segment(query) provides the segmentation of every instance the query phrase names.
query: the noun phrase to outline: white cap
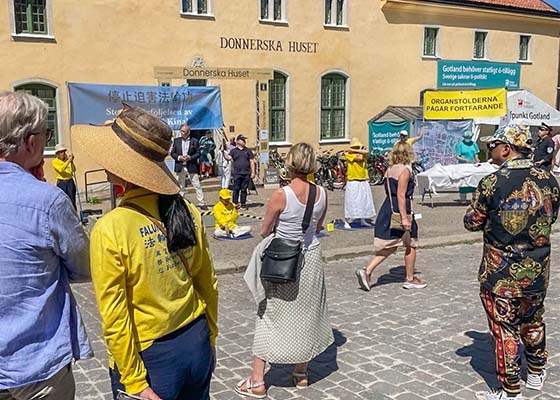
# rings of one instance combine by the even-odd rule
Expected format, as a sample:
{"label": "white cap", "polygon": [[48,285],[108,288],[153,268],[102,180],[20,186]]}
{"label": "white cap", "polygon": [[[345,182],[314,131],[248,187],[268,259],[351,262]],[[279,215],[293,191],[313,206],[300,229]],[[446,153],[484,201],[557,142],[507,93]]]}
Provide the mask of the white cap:
{"label": "white cap", "polygon": [[55,153],[62,152],[62,151],[66,151],[68,149],[61,144],[56,144],[55,149]]}
{"label": "white cap", "polygon": [[398,133],[402,136],[408,136],[409,134],[410,133],[406,130],[402,130]]}

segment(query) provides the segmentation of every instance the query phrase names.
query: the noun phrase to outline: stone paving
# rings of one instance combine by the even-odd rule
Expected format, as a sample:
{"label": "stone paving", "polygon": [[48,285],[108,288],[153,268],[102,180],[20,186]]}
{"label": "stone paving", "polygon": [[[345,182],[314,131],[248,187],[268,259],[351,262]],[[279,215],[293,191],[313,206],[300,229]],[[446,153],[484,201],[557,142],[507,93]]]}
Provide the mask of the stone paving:
{"label": "stone paving", "polygon": [[[429,281],[429,287],[419,291],[408,291],[400,288],[404,275],[401,253],[390,258],[373,273],[378,285],[368,293],[358,290],[353,270],[369,261],[365,258],[328,263],[326,269],[330,317],[335,336],[335,344],[310,364],[311,387],[303,390],[294,389],[290,379],[290,367],[273,365],[266,376],[270,399],[362,399],[433,400],[474,399],[474,392],[495,384],[492,344],[479,298],[476,274],[481,252],[481,244],[475,244],[419,250],[417,268],[422,277]],[[254,323],[255,306],[240,274],[220,275],[220,336],[218,342],[218,364],[212,384],[212,398],[218,400],[240,399],[231,388],[240,380],[250,374],[252,334]],[[74,285],[74,291],[82,310],[97,358],[77,363],[74,369],[77,385],[77,399],[110,399],[110,388],[106,366],[107,360],[102,339],[99,319],[90,284]],[[560,263],[554,260],[546,306],[547,338],[550,355],[549,374],[543,393],[525,391],[526,399],[560,399]],[[556,243],[553,247],[553,259],[558,261],[559,247]],[[553,241],[558,241],[560,235],[555,235]]]}

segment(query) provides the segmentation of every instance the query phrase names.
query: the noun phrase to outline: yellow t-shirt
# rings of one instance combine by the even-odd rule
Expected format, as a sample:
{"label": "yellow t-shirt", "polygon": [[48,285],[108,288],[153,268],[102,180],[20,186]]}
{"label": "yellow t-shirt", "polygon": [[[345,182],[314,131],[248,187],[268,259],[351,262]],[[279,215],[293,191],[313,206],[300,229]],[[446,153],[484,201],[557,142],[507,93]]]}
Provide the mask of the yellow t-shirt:
{"label": "yellow t-shirt", "polygon": [[[177,253],[168,252],[166,238],[154,223],[145,216],[130,208],[118,207],[105,215],[93,227],[90,244],[91,248],[90,256],[93,286],[102,321],[103,333],[108,350],[110,367],[117,366],[127,393],[137,393],[147,388],[146,370],[139,353],[151,346],[154,341],[187,325],[204,313],[209,326],[211,344],[214,345],[218,331],[217,326],[217,309],[218,303],[217,282],[200,214],[193,205],[187,204],[195,220],[197,245],[184,252],[189,265],[189,274]],[[126,193],[122,201],[137,204],[159,220],[157,195],[145,189],[138,188]]]}
{"label": "yellow t-shirt", "polygon": [[238,217],[238,213],[237,209],[234,204],[230,201],[228,205],[224,205],[220,200],[213,206],[213,212],[215,219],[215,227],[219,228],[227,226],[230,230],[236,228],[236,221]]}
{"label": "yellow t-shirt", "polygon": [[416,139],[414,138],[410,138],[406,139],[406,142],[411,145],[413,145],[416,141]]}
{"label": "yellow t-shirt", "polygon": [[52,161],[52,165],[55,172],[55,178],[58,180],[68,180],[72,179],[73,175],[71,162],[69,160],[63,161],[56,156]]}
{"label": "yellow t-shirt", "polygon": [[[367,167],[367,155],[363,154],[349,152],[345,152],[345,156],[347,163],[347,180],[368,180],[369,178]],[[362,156],[362,161],[357,161],[356,159],[358,155]]]}

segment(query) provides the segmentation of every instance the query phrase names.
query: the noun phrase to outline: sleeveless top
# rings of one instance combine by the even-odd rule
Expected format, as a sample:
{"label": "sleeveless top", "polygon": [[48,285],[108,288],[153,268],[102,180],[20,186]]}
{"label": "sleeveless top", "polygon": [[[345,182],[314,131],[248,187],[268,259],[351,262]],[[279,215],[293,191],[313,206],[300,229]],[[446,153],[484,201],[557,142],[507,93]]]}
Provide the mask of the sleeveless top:
{"label": "sleeveless top", "polygon": [[309,226],[305,233],[302,232],[302,223],[306,205],[301,203],[290,186],[283,187],[286,198],[286,205],[284,209],[281,213],[276,228],[275,237],[293,240],[303,240],[304,248],[313,248],[319,245],[319,241],[315,235],[317,224],[325,209],[326,205],[326,199],[323,187],[316,186],[319,193],[319,197],[314,206],[312,215]]}

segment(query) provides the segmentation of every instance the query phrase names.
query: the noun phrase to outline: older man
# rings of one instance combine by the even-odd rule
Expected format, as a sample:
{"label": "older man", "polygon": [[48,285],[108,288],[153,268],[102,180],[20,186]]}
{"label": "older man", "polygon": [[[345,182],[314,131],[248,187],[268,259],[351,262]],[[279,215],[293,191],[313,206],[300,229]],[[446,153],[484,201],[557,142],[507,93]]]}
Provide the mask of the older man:
{"label": "older man", "polygon": [[545,365],[547,360],[545,324],[543,319],[545,298],[550,276],[551,245],[550,238],[552,224],[556,221],[560,205],[560,190],[556,180],[548,171],[535,167],[530,158],[529,131],[519,126],[512,125],[498,129],[493,136],[484,139],[488,144],[489,156],[501,168],[482,179],[473,196],[472,203],[464,218],[464,226],[471,231],[483,230],[484,246],[478,277],[481,285],[480,294],[483,306],[487,314],[490,330],[495,339],[496,369],[502,388],[476,394],[478,399],[490,400],[522,399],[520,375],[522,354],[527,362],[526,389],[541,390],[546,377]]}
{"label": "older man", "polygon": [[0,374],[0,400],[40,399],[57,400],[74,400],[75,386],[71,368],[72,361],[93,356],[79,312],[69,286],[70,282],[86,281],[90,279],[88,247],[89,243],[78,216],[69,199],[61,190],[40,180],[44,148],[49,139],[46,127],[47,107],[41,100],[23,92],[0,92],[0,216]]}

